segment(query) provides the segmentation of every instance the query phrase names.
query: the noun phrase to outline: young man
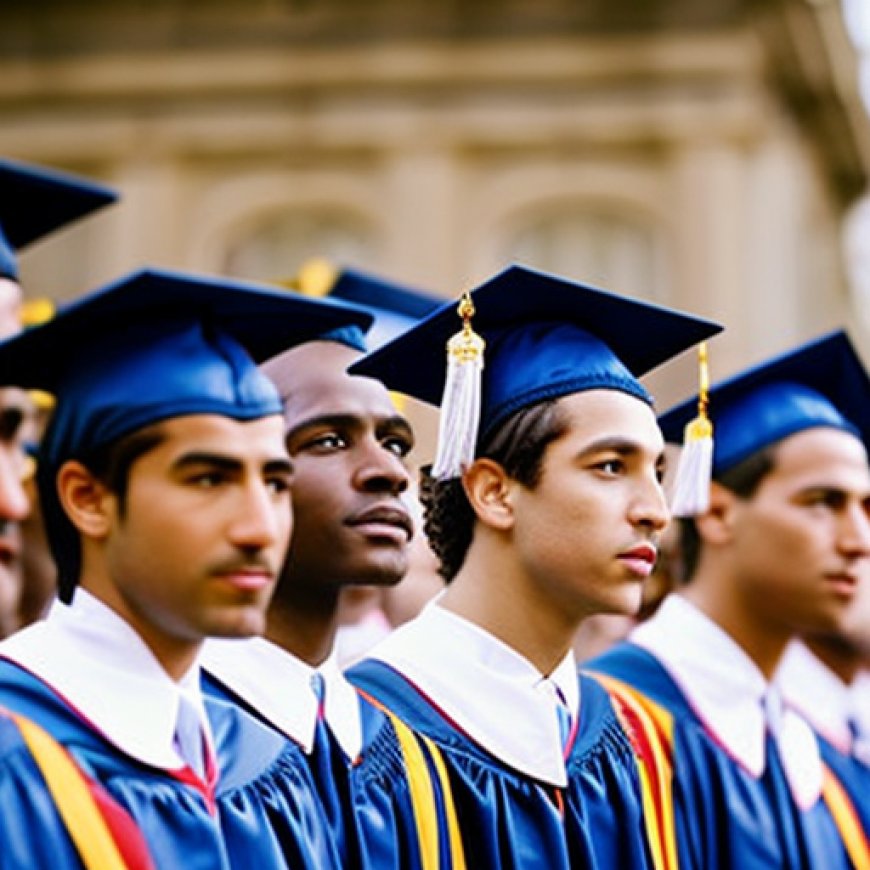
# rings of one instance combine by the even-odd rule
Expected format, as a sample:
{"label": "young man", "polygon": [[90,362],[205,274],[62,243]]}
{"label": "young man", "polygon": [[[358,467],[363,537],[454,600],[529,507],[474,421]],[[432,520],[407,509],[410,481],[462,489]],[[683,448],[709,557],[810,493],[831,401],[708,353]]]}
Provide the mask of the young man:
{"label": "young man", "polygon": [[804,716],[816,733],[822,758],[845,787],[862,819],[865,831],[870,832],[870,804],[867,799],[870,789],[870,574],[865,570],[856,590],[856,599],[839,630],[829,630],[808,634],[790,643],[775,676],[775,681],[787,703]]}
{"label": "young man", "polygon": [[[360,868],[424,867],[409,778],[394,729],[384,714],[361,699],[337,667],[334,648],[342,591],[360,586],[384,588],[398,584],[408,569],[409,545],[414,529],[406,498],[409,482],[406,458],[415,441],[408,421],[397,412],[385,387],[373,378],[347,375],[347,367],[362,356],[363,338],[361,331],[343,330],[297,347],[267,362],[261,369],[278,387],[284,406],[285,442],[294,465],[293,493],[294,537],[268,616],[267,639],[209,641],[202,660],[214,693],[241,703],[302,749],[332,833],[336,866]],[[439,814],[444,842],[440,866],[451,867],[443,812]],[[384,305],[383,282],[377,282],[378,300]],[[431,784],[435,774],[421,771]]]}
{"label": "young man", "polygon": [[[864,439],[870,431],[870,381],[844,334],[837,332],[734,377],[709,392],[714,428],[713,477],[707,510],[683,522],[680,550],[685,561],[685,587],[665,600],[655,615],[622,644],[589,666],[627,685],[656,717],[673,752],[676,832],[681,868],[832,868],[856,866],[869,858],[865,838],[845,834],[857,821],[831,793],[811,730],[802,718],[786,706],[771,681],[788,642],[799,632],[831,630],[842,624],[870,558],[870,473]],[[676,441],[698,404],[693,400],[665,415],[661,421],[665,435]],[[844,845],[854,841],[857,854]]]}
{"label": "young man", "polygon": [[[280,795],[264,796],[245,787],[252,772],[283,763],[284,744],[255,722],[228,705],[205,704],[199,688],[199,650],[206,636],[250,636],[265,629],[265,610],[288,545],[291,526],[289,483],[292,467],[284,446],[280,399],[272,383],[258,370],[255,362],[333,327],[370,322],[363,312],[219,279],[145,270],[70,305],[52,320],[0,345],[0,370],[17,385],[53,391],[59,400],[41,445],[38,483],[48,537],[58,571],[60,600],[45,619],[0,643],[0,705],[32,718],[69,751],[77,763],[138,825],[157,867],[285,866],[287,862],[269,826],[270,813],[289,805],[301,825],[309,824],[307,795],[289,781]],[[7,793],[2,823],[16,824],[16,795]]]}
{"label": "young man", "polygon": [[[70,223],[115,201],[117,195],[107,188],[83,179],[43,168],[0,159],[0,340],[20,331],[22,297],[17,260],[17,251]],[[22,483],[26,460],[22,438],[34,411],[25,392],[12,386],[2,385],[0,389],[0,639],[18,628],[18,602],[20,594],[20,524],[27,516],[29,505]]]}
{"label": "young man", "polygon": [[[640,602],[641,584],[654,565],[657,539],[668,517],[660,482],[664,462],[663,444],[648,395],[636,377],[712,333],[717,326],[514,265],[470,294],[475,311],[469,325],[484,338],[479,440],[463,424],[475,404],[473,372],[462,366],[475,357],[460,353],[442,413],[440,455],[467,436],[471,455],[423,485],[427,532],[449,584],[446,592],[418,617],[396,631],[350,674],[356,685],[395,712],[443,753],[456,801],[469,868],[645,867],[652,863],[644,827],[639,770],[630,743],[604,691],[589,679],[579,680],[570,645],[583,618],[597,612],[634,613]],[[445,384],[443,349],[459,323],[452,303],[350,370],[382,379],[387,386],[437,404]],[[468,300],[458,310],[467,318]]]}

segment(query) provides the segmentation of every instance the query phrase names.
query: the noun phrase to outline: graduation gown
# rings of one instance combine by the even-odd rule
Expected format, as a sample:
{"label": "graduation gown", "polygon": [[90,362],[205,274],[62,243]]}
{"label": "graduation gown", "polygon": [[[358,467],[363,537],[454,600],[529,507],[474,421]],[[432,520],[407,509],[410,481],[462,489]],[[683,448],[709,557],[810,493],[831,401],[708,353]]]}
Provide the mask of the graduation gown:
{"label": "graduation gown", "polygon": [[808,720],[816,734],[822,758],[846,791],[860,820],[866,835],[870,838],[870,681],[863,671],[848,685],[801,641],[792,641],[775,675],[775,680],[785,699]]}
{"label": "graduation gown", "polygon": [[[286,758],[293,757],[293,777],[306,786],[318,809],[317,816],[305,829],[273,819],[270,826],[298,853],[320,854],[317,860],[302,866],[393,870],[422,868],[421,846],[414,813],[414,803],[404,758],[394,725],[385,713],[359,696],[334,667],[326,669],[328,712],[319,711],[309,683],[316,671],[267,641],[259,640],[210,642],[206,652],[202,686],[211,699],[241,707],[271,730],[274,739],[287,744]],[[426,770],[434,802],[434,821],[438,836],[439,866],[448,870],[452,865],[443,797],[430,759],[426,759]],[[269,770],[250,777],[246,788],[254,792],[282,787]],[[315,851],[308,839],[312,836],[329,847]]]}
{"label": "graduation gown", "polygon": [[51,867],[60,870],[79,870],[84,866],[45,783],[43,777],[18,728],[10,718],[0,714],[0,865],[6,870],[31,870],[36,867]]}
{"label": "graduation gown", "polygon": [[[506,696],[504,709],[487,703],[487,661],[517,654],[499,647],[499,642],[469,624],[460,626],[457,618],[431,606],[421,616],[401,628],[372,655],[348,671],[350,680],[439,746],[449,775],[469,867],[505,870],[553,870],[559,868],[640,868],[651,866],[642,816],[637,768],[633,750],[604,690],[593,680],[579,675],[569,662],[561,671],[569,673],[581,700],[566,758],[558,746],[559,766],[542,761],[540,777],[505,760],[511,749],[501,752],[483,737],[475,738],[443,708],[449,688],[443,695],[436,683],[416,674],[413,679],[390,650],[427,659],[425,671],[443,661],[445,682],[479,679],[472,692],[480,701],[470,715],[489,720],[486,731],[490,734],[520,726],[522,709]],[[531,753],[549,742],[550,733],[542,729],[535,740],[534,721],[530,721]],[[456,636],[444,636],[451,623],[458,630]],[[432,646],[432,637],[442,637],[442,644]],[[524,662],[513,662],[523,670],[532,666]],[[520,751],[525,740],[516,741]],[[511,679],[506,680],[509,696]]]}
{"label": "graduation gown", "polygon": [[800,870],[845,868],[852,867],[831,813],[820,797],[804,810],[795,801],[775,742],[768,736],[765,741],[766,765],[761,775],[754,775],[724,750],[670,674],[650,652],[630,642],[623,642],[607,653],[587,664],[590,670],[616,677],[666,709],[673,717],[673,744],[675,832],[681,870],[692,868],[700,870],[768,870],[773,867]]}
{"label": "graduation gown", "polygon": [[[341,867],[332,860],[333,846],[311,797],[313,788],[295,748],[235,705],[209,698],[202,704],[209,731],[210,757],[204,777],[170,760],[172,731],[164,709],[154,710],[146,727],[135,728],[137,718],[147,717],[176,687],[149,668],[128,627],[94,600],[85,596],[74,610],[62,612],[4,642],[0,652],[17,659],[0,658],[0,706],[30,717],[67,749],[83,771],[125,809],[145,838],[155,867],[194,870],[313,868]],[[124,656],[140,663],[138,672],[116,665]],[[98,661],[93,644],[108,641]],[[113,701],[136,710],[113,712]],[[65,693],[73,692],[85,708],[73,704]],[[26,660],[43,673],[40,677],[23,665]],[[96,678],[88,680],[85,670],[90,664]],[[305,852],[296,851],[296,843],[306,843]],[[150,732],[167,733],[167,742]],[[150,697],[137,698],[138,688]]]}

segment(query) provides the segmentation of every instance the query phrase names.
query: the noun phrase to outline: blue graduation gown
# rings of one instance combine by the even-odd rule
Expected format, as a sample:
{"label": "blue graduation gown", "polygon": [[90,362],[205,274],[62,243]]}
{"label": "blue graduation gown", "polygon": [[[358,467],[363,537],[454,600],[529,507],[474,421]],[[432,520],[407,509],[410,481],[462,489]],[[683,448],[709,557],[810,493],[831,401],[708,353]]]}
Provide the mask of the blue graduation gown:
{"label": "blue graduation gown", "polygon": [[602,656],[587,663],[588,669],[622,680],[673,714],[674,807],[677,843],[681,870],[692,868],[700,870],[768,870],[781,867],[790,870],[834,870],[852,867],[833,819],[822,799],[808,810],[801,810],[792,798],[774,741],[768,739],[766,748],[767,762],[765,773],[756,780],[717,744],[668,673],[652,654],[631,642],[623,642]]}
{"label": "blue graduation gown", "polygon": [[870,840],[870,767],[851,755],[844,754],[829,741],[817,733],[817,738],[822,758],[842,785],[853,804],[865,832]]}
{"label": "blue graduation gown", "polygon": [[16,725],[7,717],[0,715],[0,866],[6,870],[30,870],[37,867],[51,867],[57,870],[80,870],[83,866],[39,770]]}
{"label": "blue graduation gown", "polygon": [[[309,756],[295,742],[273,730],[272,738],[287,745],[285,759],[292,760],[293,770],[250,772],[246,790],[260,793],[284,788],[282,780],[289,776],[307,790],[309,802],[313,799],[319,810],[307,825],[287,824],[274,815],[269,824],[294,857],[290,865],[317,868],[359,868],[365,870],[422,870],[422,866],[409,785],[395,731],[385,714],[361,698],[362,750],[358,759],[349,759],[328,727],[322,721],[316,726],[314,746]],[[252,716],[258,717],[257,713],[210,674],[203,673],[203,687],[210,701],[241,706]],[[441,867],[450,870],[446,827],[440,795],[435,791],[439,820]],[[321,848],[325,839],[329,848]]]}
{"label": "blue graduation gown", "polygon": [[[202,784],[138,762],[105,740],[47,684],[10,661],[0,660],[0,705],[29,717],[65,746],[86,773],[97,782],[130,814],[148,843],[156,867],[195,870],[306,868],[329,870],[342,865],[330,862],[333,848],[328,836],[316,837],[320,819],[310,800],[311,786],[296,758],[296,749],[235,706],[210,699],[207,704],[221,776],[213,794]],[[293,847],[304,841],[311,850],[299,854]],[[0,852],[0,866],[5,867],[5,853]],[[66,866],[49,860],[45,866]],[[42,866],[34,861],[28,866]]]}
{"label": "blue graduation gown", "polygon": [[508,767],[464,734],[403,676],[384,663],[370,658],[350,669],[349,676],[358,687],[388,707],[416,731],[429,737],[441,750],[451,782],[469,868],[508,870],[553,870],[560,868],[590,868],[602,870],[651,867],[640,802],[640,788],[633,750],[602,687],[589,678],[581,677],[581,710],[576,737],[567,762],[568,786],[564,791],[537,781]]}

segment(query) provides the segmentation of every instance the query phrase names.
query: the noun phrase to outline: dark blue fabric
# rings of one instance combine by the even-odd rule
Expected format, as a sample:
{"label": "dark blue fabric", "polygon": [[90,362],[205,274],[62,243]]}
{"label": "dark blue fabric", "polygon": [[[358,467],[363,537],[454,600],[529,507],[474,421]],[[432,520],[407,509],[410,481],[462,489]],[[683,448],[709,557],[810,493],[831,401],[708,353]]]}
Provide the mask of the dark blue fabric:
{"label": "dark blue fabric", "polygon": [[[104,740],[46,684],[10,662],[0,660],[0,705],[30,717],[64,745],[83,769],[130,813],[145,837],[156,867],[189,870],[224,870],[228,868],[327,870],[341,868],[328,832],[322,829],[318,809],[311,800],[312,784],[298,758],[299,750],[233,705],[209,698],[207,708],[215,737],[217,760],[223,772],[216,789],[213,813],[206,798],[198,789],[166,772],[135,761]],[[28,866],[64,866],[50,861],[43,865],[32,863]],[[0,865],[5,869],[5,854],[0,851]]]}
{"label": "dark blue fabric", "polygon": [[38,166],[0,158],[0,276],[18,280],[17,251],[53,231],[115,201],[117,197],[115,191],[86,179]]}
{"label": "dark blue fabric", "polygon": [[651,867],[643,824],[638,777],[632,750],[603,689],[589,678],[581,678],[581,715],[576,739],[568,760],[569,787],[563,791],[536,781],[504,765],[451,724],[438,709],[397,672],[381,662],[366,660],[349,671],[350,679],[398,715],[414,729],[430,738],[441,749],[450,777],[469,868],[498,868],[502,870],[558,870],[562,868],[593,868],[601,870]]}
{"label": "dark blue fabric", "polygon": [[607,674],[628,684],[667,709],[674,716],[674,803],[677,841],[681,870],[768,870],[775,868],[786,870],[837,870],[851,866],[829,810],[821,800],[808,810],[802,812],[792,800],[775,746],[768,740],[768,762],[764,775],[756,780],[725,752],[704,727],[680,690],[655,657],[627,641],[586,665],[592,671]]}
{"label": "dark blue fabric", "polygon": [[[721,330],[720,325],[518,265],[510,266],[470,292],[476,311],[472,319],[472,328],[486,340],[482,385],[481,432],[491,431],[509,413],[542,400],[598,388],[622,390],[649,399],[637,378],[689,347]],[[391,388],[432,404],[440,404],[446,379],[445,350],[447,341],[461,328],[455,301],[444,304],[420,322],[349,368],[351,372],[378,378]]]}
{"label": "dark blue fabric", "polygon": [[[870,379],[844,331],[836,331],[749,369],[713,386],[709,393],[709,413],[714,425],[713,474],[721,474],[758,451],[806,429],[827,427],[848,431],[870,444]],[[682,442],[684,426],[697,414],[697,396],[663,413],[659,421],[666,440],[676,443]]]}
{"label": "dark blue fabric", "polygon": [[870,768],[860,760],[851,755],[844,754],[837,749],[825,738],[817,734],[822,758],[847,792],[857,812],[864,829],[870,839]]}
{"label": "dark blue fabric", "polygon": [[[282,788],[281,777],[292,776],[307,793],[307,802],[316,808],[316,816],[304,827],[294,823],[288,827],[277,817],[270,819],[270,828],[277,830],[283,829],[287,850],[295,855],[320,852],[323,837],[329,840],[331,854],[317,859],[322,862],[297,864],[298,858],[291,861],[291,866],[358,868],[367,870],[422,870],[409,786],[395,731],[384,714],[361,698],[363,745],[360,757],[353,761],[348,758],[325,723],[318,723],[311,755],[307,757],[300,747],[268,726],[274,739],[294,748],[285,754],[288,760],[292,757],[293,774],[283,771],[277,779],[273,773],[252,771],[247,786],[249,793]],[[209,674],[202,678],[205,691],[212,698],[241,706],[252,716],[258,715]],[[441,850],[443,870],[449,870],[446,825]],[[313,835],[316,842],[314,846],[308,841]],[[443,819],[443,804],[439,804],[440,814]]]}

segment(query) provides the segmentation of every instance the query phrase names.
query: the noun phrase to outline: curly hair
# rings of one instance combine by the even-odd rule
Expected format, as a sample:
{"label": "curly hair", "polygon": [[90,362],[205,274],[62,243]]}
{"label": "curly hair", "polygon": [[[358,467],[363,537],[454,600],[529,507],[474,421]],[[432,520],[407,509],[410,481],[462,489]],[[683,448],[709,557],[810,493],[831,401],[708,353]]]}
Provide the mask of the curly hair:
{"label": "curly hair", "polygon": [[[477,452],[477,456],[491,459],[499,464],[511,478],[529,488],[535,487],[540,479],[546,447],[565,433],[568,427],[567,420],[559,405],[559,399],[542,401],[515,412],[496,431],[485,438]],[[440,564],[439,573],[449,583],[461,568],[473,537],[476,515],[466,495],[460,478],[438,481],[431,476],[431,465],[421,469],[420,496],[424,511],[424,530],[430,545]]]}

